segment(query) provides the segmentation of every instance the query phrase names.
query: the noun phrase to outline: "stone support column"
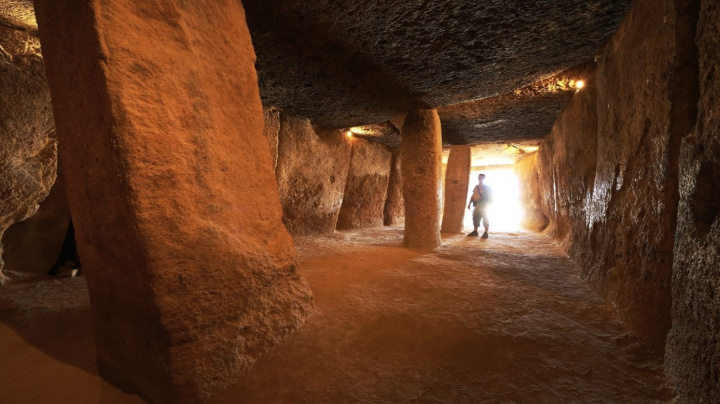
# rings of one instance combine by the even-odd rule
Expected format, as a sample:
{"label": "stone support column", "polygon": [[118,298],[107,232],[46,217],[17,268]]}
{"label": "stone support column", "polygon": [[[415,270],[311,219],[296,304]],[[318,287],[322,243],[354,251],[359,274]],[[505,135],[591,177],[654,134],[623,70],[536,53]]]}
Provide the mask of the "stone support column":
{"label": "stone support column", "polygon": [[35,4],[48,80],[50,86],[69,203],[89,291],[99,372],[105,379],[154,403],[191,403],[203,401],[245,372],[265,349],[301,325],[312,307],[312,294],[297,272],[297,259],[292,240],[282,225],[280,203],[268,146],[263,134],[263,116],[254,64],[255,58],[241,2],[228,0],[206,2],[103,0],[37,0]]}
{"label": "stone support column", "polygon": [[441,128],[440,120],[436,110],[416,110],[408,113],[402,129],[402,147],[401,151],[402,159],[403,195],[405,207],[405,217],[404,246],[412,248],[435,248],[441,246],[440,231],[440,196],[442,161],[442,151]]}
{"label": "stone support column", "polygon": [[463,228],[463,221],[468,200],[468,190],[472,156],[472,151],[470,146],[452,146],[449,155],[445,178],[444,205],[442,224],[441,231],[451,233],[460,233]]}

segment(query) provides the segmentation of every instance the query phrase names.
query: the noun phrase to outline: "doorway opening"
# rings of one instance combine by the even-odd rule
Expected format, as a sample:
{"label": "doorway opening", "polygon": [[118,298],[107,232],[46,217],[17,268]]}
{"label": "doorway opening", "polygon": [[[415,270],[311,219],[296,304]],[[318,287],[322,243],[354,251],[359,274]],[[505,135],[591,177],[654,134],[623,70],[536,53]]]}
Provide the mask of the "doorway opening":
{"label": "doorway opening", "polygon": [[[490,228],[490,233],[499,231],[508,232],[520,231],[521,227],[521,222],[523,215],[523,211],[520,200],[520,194],[519,179],[515,173],[512,165],[497,166],[473,167],[471,171],[471,176],[468,189],[468,196],[478,182],[478,175],[482,173],[486,175],[484,183],[492,189],[492,203],[488,206],[487,210],[491,225]],[[472,215],[471,210],[466,210],[463,222],[464,231],[469,232],[473,230]]]}

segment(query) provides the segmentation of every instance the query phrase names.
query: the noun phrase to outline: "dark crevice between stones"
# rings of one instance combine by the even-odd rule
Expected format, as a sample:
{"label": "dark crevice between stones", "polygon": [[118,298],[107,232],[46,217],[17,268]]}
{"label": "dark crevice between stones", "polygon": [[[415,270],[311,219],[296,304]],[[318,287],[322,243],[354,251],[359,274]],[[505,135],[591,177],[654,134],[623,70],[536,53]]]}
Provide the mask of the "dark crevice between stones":
{"label": "dark crevice between stones", "polygon": [[720,179],[720,155],[716,159],[702,163],[698,172],[694,191],[692,196],[691,205],[695,228],[700,238],[705,237],[709,232],[712,226],[717,220],[718,214],[720,211]]}
{"label": "dark crevice between stones", "polygon": [[81,268],[81,264],[77,250],[77,246],[72,219],[70,221],[60,252],[56,261],[52,268],[49,270],[48,275],[55,276],[59,275],[64,271]]}

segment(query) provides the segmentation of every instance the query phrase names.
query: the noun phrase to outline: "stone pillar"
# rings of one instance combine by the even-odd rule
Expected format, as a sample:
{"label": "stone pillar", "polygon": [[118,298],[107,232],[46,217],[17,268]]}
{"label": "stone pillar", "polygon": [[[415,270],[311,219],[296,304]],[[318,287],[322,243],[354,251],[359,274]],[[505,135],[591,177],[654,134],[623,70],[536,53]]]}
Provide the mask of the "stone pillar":
{"label": "stone pillar", "polygon": [[460,233],[463,228],[463,221],[468,200],[468,190],[472,156],[472,151],[470,146],[453,146],[450,150],[447,167],[445,175],[444,207],[441,231],[451,233]]}
{"label": "stone pillar", "polygon": [[302,324],[312,307],[312,294],[297,272],[297,259],[292,240],[282,225],[280,203],[267,142],[263,135],[263,116],[254,64],[254,54],[241,3],[230,0],[204,2],[103,0],[36,1],[35,6],[52,99],[70,208],[89,291],[99,372],[105,379],[154,403],[193,403],[203,401],[249,369],[260,353]]}
{"label": "stone pillar", "polygon": [[391,169],[387,193],[387,197],[384,208],[384,225],[388,226],[400,224],[404,223],[404,203],[402,193],[402,183],[401,166],[400,149],[391,149],[392,155]]}
{"label": "stone pillar", "polygon": [[405,212],[404,246],[412,248],[435,248],[441,246],[440,231],[440,195],[442,160],[442,145],[440,120],[436,110],[416,110],[408,113],[402,129],[402,163],[403,193]]}

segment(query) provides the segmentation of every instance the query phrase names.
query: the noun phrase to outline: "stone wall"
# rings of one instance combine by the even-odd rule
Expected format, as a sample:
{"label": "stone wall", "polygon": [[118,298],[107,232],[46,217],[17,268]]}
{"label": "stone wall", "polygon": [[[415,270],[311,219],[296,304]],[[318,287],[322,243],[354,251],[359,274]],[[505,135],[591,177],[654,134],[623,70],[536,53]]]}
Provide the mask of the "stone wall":
{"label": "stone wall", "polygon": [[697,32],[700,95],[698,119],[693,136],[684,139],[679,160],[679,180],[680,198],[672,282],[672,328],[668,336],[666,351],[667,368],[675,383],[681,403],[715,403],[720,397],[720,173],[720,47],[720,3],[714,0],[702,0]]}
{"label": "stone wall", "polygon": [[387,198],[387,192],[391,170],[392,154],[386,146],[355,137],[352,141],[352,152],[350,165],[344,193],[337,223],[337,229],[342,230],[378,226],[382,226],[384,221],[384,209]]}
{"label": "stone wall", "polygon": [[598,51],[595,77],[588,71],[588,86],[576,94],[556,122],[550,136],[544,140],[538,152],[538,176],[542,213],[550,219],[549,233],[565,241],[568,253],[583,266],[582,274],[629,327],[653,347],[662,350],[670,324],[670,281],[678,199],[678,151],[681,140],[690,132],[694,121],[697,83],[697,69],[693,43],[697,13],[691,0],[669,1],[667,9],[656,0],[638,0],[610,42]]}
{"label": "stone wall", "polygon": [[520,194],[521,200],[524,210],[524,216],[521,222],[522,226],[530,230],[538,232],[545,230],[549,223],[549,219],[543,214],[540,185],[538,175],[538,153],[533,153],[519,159],[515,165],[515,172],[519,179]]}
{"label": "stone wall", "polygon": [[[20,30],[10,29],[0,26],[0,238],[9,226],[34,214],[39,204],[48,194],[56,178],[57,162],[57,145],[54,135],[54,125],[49,92],[45,77],[39,42],[36,38]],[[5,279],[0,271],[0,283]],[[3,265],[0,258],[0,270]],[[3,248],[0,244],[0,255]]]}
{"label": "stone wall", "polygon": [[41,202],[36,213],[30,217],[9,227],[1,239],[4,250],[5,271],[14,273],[18,276],[37,275],[47,275],[58,259],[64,242],[70,221],[70,215],[64,185],[60,170],[58,176],[46,199]]}
{"label": "stone wall", "polygon": [[314,129],[309,120],[281,112],[279,120],[280,124],[276,174],[283,210],[283,222],[290,233],[294,235],[307,235],[332,233],[336,226],[342,203],[350,164],[351,150],[351,141],[339,130]]}
{"label": "stone wall", "polygon": [[[596,170],[598,121],[595,65],[590,65],[583,74],[585,85],[571,100],[555,122],[550,135],[543,140],[537,153],[538,165],[538,180],[543,184],[540,205],[543,215],[549,219],[549,227],[545,230],[553,236],[564,241],[569,248],[585,245],[588,235],[588,211],[587,207],[592,197]],[[573,249],[570,255],[581,254],[583,248]]]}

